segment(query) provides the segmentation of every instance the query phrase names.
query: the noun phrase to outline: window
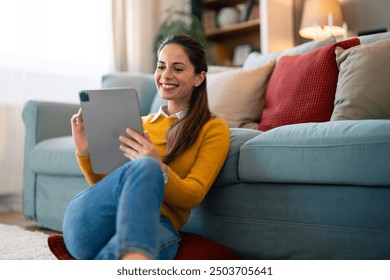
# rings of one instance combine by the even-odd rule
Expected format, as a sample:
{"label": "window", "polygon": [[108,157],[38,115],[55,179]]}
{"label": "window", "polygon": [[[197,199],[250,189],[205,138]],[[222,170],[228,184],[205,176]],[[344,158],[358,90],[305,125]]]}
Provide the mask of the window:
{"label": "window", "polygon": [[[101,75],[110,70],[110,46],[111,42],[110,33],[109,4],[108,0],[0,0],[0,90],[10,93],[0,97],[0,102],[16,98],[19,102],[34,98],[44,99],[69,100],[76,100],[73,98],[67,99],[82,87],[99,87]],[[57,89],[56,93],[62,93],[53,97],[53,89]]]}

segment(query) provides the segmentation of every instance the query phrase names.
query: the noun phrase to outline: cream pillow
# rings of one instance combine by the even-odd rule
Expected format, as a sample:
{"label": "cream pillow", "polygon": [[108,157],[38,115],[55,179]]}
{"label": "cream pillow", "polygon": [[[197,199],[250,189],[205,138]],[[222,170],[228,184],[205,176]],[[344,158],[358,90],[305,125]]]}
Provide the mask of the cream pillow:
{"label": "cream pillow", "polygon": [[211,112],[226,122],[231,128],[236,127],[257,128],[262,112],[264,104],[264,95],[267,84],[276,62],[272,60],[266,64],[252,69],[242,69],[228,70],[223,72],[207,75],[207,85],[209,105]]}
{"label": "cream pillow", "polygon": [[390,119],[390,80],[389,76],[390,70],[390,39],[385,39],[371,44],[367,44],[354,47],[347,50],[340,48],[336,48],[336,59],[339,69],[339,73],[334,106],[334,110],[331,117],[332,121],[338,120],[355,119]]}
{"label": "cream pillow", "polygon": [[247,69],[258,66],[262,65],[273,59],[279,61],[283,56],[305,54],[309,52],[329,45],[336,42],[335,37],[328,37],[321,40],[316,40],[307,42],[298,46],[288,49],[284,51],[270,53],[266,54],[262,54],[258,52],[254,52],[250,53],[244,63],[243,68]]}

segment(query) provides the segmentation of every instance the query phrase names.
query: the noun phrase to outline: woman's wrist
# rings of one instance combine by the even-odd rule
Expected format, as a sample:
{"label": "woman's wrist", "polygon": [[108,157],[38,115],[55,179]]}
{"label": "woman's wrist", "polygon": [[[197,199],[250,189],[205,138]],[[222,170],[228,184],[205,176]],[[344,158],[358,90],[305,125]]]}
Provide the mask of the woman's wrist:
{"label": "woman's wrist", "polygon": [[88,157],[89,156],[89,152],[80,152],[78,151],[76,152],[79,157]]}

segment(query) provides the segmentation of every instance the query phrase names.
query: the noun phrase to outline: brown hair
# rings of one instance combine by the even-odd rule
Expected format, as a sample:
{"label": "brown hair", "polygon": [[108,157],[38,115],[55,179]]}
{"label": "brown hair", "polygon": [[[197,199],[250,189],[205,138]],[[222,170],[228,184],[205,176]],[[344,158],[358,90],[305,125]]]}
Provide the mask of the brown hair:
{"label": "brown hair", "polygon": [[[173,160],[178,155],[191,146],[196,140],[203,126],[211,117],[211,113],[208,106],[207,89],[207,78],[205,78],[201,85],[195,88],[191,96],[189,108],[187,115],[181,120],[175,123],[168,129],[166,135],[167,141],[166,154],[161,158],[166,165]],[[163,47],[169,44],[176,44],[182,46],[188,56],[190,61],[194,67],[195,73],[199,74],[203,71],[207,72],[208,68],[206,55],[204,49],[199,42],[189,36],[176,34],[177,35],[171,35],[162,40],[158,47],[158,54],[160,53]]]}

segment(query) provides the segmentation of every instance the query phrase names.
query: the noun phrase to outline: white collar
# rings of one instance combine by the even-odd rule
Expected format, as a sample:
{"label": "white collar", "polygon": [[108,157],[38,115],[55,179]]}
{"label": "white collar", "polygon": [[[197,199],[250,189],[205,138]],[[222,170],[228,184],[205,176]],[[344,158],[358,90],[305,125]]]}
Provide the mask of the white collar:
{"label": "white collar", "polygon": [[178,112],[171,115],[166,114],[168,106],[165,104],[166,105],[161,105],[158,111],[153,118],[152,117],[151,123],[158,119],[158,117],[162,115],[162,116],[170,118],[176,118],[179,120],[183,119],[187,114],[188,110],[189,109],[185,109],[183,110]]}

